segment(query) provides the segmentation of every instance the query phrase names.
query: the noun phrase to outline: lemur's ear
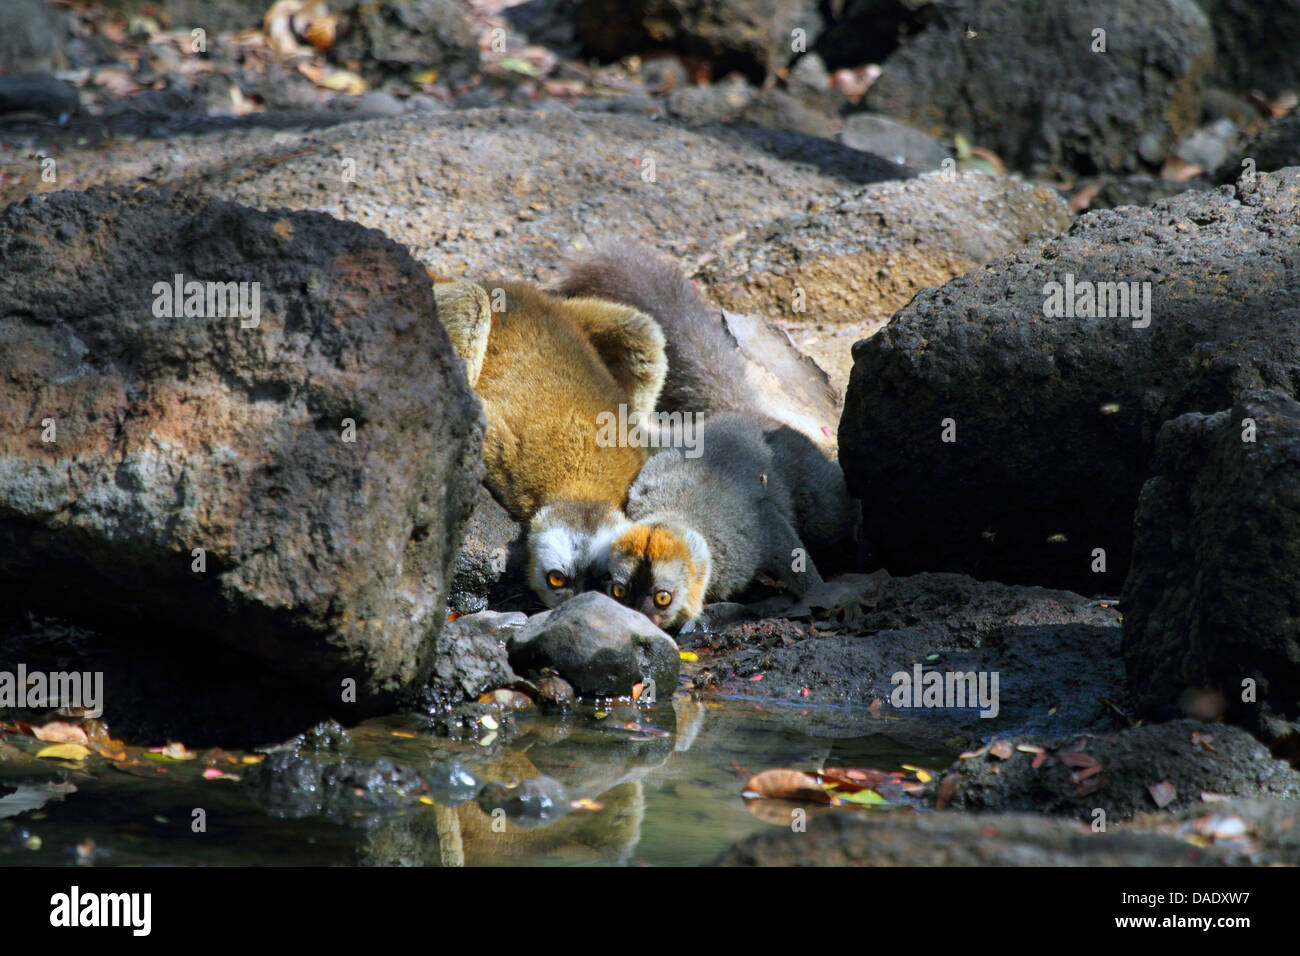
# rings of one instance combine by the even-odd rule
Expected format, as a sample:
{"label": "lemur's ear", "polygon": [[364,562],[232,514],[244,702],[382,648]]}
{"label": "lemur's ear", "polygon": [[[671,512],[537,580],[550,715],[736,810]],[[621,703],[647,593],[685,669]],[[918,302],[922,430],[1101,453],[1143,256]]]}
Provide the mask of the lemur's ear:
{"label": "lemur's ear", "polygon": [[486,291],[480,286],[465,279],[433,283],[439,321],[445,326],[452,344],[464,360],[470,387],[476,386],[484,361],[491,325],[490,303]]}
{"label": "lemur's ear", "polygon": [[685,529],[684,538],[693,560],[707,571],[710,561],[710,553],[707,543],[701,534],[692,529]]}

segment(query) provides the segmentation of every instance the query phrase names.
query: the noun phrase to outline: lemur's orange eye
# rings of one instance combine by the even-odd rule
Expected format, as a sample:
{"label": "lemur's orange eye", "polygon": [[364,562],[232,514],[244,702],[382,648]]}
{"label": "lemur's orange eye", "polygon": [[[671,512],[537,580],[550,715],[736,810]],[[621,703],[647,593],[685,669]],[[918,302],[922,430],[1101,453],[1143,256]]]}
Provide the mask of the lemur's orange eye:
{"label": "lemur's orange eye", "polygon": [[548,584],[554,589],[558,589],[564,587],[567,583],[567,578],[561,573],[557,571],[552,571],[548,573],[547,580]]}
{"label": "lemur's orange eye", "polygon": [[620,584],[613,584],[611,587],[611,593],[614,598],[621,600],[626,594],[626,590],[624,586]]}
{"label": "lemur's orange eye", "polygon": [[665,590],[660,590],[655,593],[654,598],[654,602],[657,607],[664,608],[668,606],[672,600],[672,593]]}

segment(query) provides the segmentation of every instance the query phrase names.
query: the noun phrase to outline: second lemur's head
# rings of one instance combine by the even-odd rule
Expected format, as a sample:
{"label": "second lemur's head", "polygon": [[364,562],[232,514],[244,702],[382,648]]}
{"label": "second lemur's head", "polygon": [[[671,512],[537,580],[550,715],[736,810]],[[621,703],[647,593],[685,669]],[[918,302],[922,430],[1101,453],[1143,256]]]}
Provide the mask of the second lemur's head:
{"label": "second lemur's head", "polygon": [[607,560],[607,593],[618,601],[642,613],[663,630],[675,630],[700,615],[709,582],[711,563],[708,545],[702,535],[679,522],[651,517],[624,528],[610,544]]}
{"label": "second lemur's head", "polygon": [[602,589],[607,571],[606,560],[611,542],[629,524],[622,512],[607,502],[566,500],[550,504],[539,510],[530,523],[528,541],[528,579],[531,587],[545,605],[550,609],[584,591]]}

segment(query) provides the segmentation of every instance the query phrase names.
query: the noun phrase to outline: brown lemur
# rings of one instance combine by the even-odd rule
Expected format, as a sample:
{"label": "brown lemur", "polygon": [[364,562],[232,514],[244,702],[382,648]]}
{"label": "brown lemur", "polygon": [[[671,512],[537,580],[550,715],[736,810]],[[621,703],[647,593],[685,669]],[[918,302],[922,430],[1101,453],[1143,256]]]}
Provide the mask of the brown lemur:
{"label": "brown lemur", "polygon": [[487,487],[511,514],[529,525],[529,585],[550,608],[576,593],[600,586],[609,539],[627,522],[621,511],[630,485],[648,456],[647,448],[600,440],[602,415],[652,412],[667,372],[663,334],[653,319],[627,305],[587,298],[557,298],[523,282],[477,283],[460,280],[434,284],[438,315],[465,364],[469,381],[481,400],[487,424],[483,445]]}
{"label": "brown lemur", "polygon": [[618,301],[652,315],[665,332],[669,368],[659,403],[659,411],[705,414],[698,458],[678,449],[660,452],[647,463],[630,490],[626,512],[633,523],[613,538],[606,564],[609,594],[639,609],[666,630],[698,617],[704,601],[731,598],[746,588],[760,571],[774,575],[798,594],[822,581],[812,555],[837,555],[851,540],[857,519],[857,504],[849,497],[839,464],[806,433],[787,424],[799,416],[781,414],[781,396],[758,390],[737,342],[719,314],[705,303],[688,278],[672,264],[641,245],[625,243],[601,248],[572,265],[562,290]]}

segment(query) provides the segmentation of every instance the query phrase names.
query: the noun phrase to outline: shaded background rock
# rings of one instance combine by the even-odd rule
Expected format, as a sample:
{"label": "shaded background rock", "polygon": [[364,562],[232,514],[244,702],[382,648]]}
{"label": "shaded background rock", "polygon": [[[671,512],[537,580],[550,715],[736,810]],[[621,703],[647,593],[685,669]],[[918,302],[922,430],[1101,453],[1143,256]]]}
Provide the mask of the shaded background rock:
{"label": "shaded background rock", "polygon": [[51,7],[42,0],[6,0],[0,7],[0,73],[16,72],[49,71],[67,66],[67,60],[63,50],[65,28],[62,12]]}
{"label": "shaded background rock", "polygon": [[[865,105],[932,131],[962,133],[999,154],[1010,166],[1026,170],[1130,171],[1158,164],[1179,138],[1199,125],[1201,89],[1214,64],[1214,42],[1208,21],[1192,0],[1049,0],[938,0],[928,13],[926,26],[900,46],[883,62],[883,73],[866,94]],[[1092,53],[1093,29],[1106,30],[1106,53]]]}
{"label": "shaded background rock", "polygon": [[[875,336],[854,346],[855,363],[839,433],[841,461],[851,493],[864,500],[862,535],[874,546],[874,560],[896,574],[927,570],[957,570],[985,578],[1071,588],[1086,593],[1117,594],[1128,571],[1137,494],[1150,472],[1151,449],[1163,421],[1189,411],[1219,412],[1247,389],[1270,386],[1291,394],[1300,364],[1300,338],[1294,280],[1300,246],[1300,169],[1287,169],[1233,189],[1187,194],[1144,208],[1086,214],[1063,236],[935,288],[923,290]],[[1045,318],[1046,283],[1063,282],[1069,273],[1078,280],[1151,283],[1151,326],[1134,329],[1130,318]],[[954,420],[956,442],[942,442],[945,418]],[[1105,572],[1093,573],[1097,547],[1105,551]]]}
{"label": "shaded background rock", "polygon": [[[1179,714],[1185,693],[1208,692],[1217,696],[1229,717],[1269,739],[1300,729],[1300,636],[1295,625],[1300,601],[1300,404],[1277,391],[1245,394],[1233,408],[1210,415],[1190,412],[1163,425],[1157,438],[1152,476],[1143,487],[1136,512],[1132,568],[1124,589],[1124,648],[1130,687],[1142,712],[1158,719]],[[1247,679],[1258,685],[1245,701]]]}
{"label": "shaded background rock", "polygon": [[355,0],[350,3],[339,4],[337,10],[345,24],[340,40],[331,48],[331,56],[341,62],[359,65],[364,68],[407,76],[433,70],[441,81],[454,87],[466,83],[479,67],[478,45],[464,4],[453,0]]}
{"label": "shaded background rock", "polygon": [[1210,22],[1216,47],[1214,76],[1229,87],[1244,91],[1256,89],[1269,96],[1285,91],[1300,88],[1300,3],[1295,0],[1196,0]]}
{"label": "shaded background rock", "polygon": [[582,0],[577,11],[577,29],[587,54],[608,59],[666,48],[709,61],[718,76],[736,69],[759,82],[791,59],[791,30],[803,29],[807,49],[812,49],[823,24],[814,0],[634,0]]}
{"label": "shaded background rock", "polygon": [[485,487],[479,486],[457,557],[447,609],[462,614],[473,614],[484,610],[490,606],[496,610],[529,610],[540,604],[526,583],[527,547],[524,528],[510,516]]}
{"label": "shaded background rock", "polygon": [[[1,414],[17,426],[0,437],[0,577],[6,597],[150,640],[183,637],[186,646],[218,641],[244,651],[291,680],[338,702],[344,677],[356,680],[359,712],[391,706],[392,695],[420,684],[430,669],[459,538],[480,474],[481,412],[440,324],[427,275],[400,247],[378,233],[315,214],[269,213],[188,198],[94,191],[31,199],[0,212],[0,337]],[[242,329],[240,317],[157,317],[154,283],[172,283],[177,273],[189,280],[261,283],[260,325]],[[343,441],[347,418],[354,422],[355,441]]]}

